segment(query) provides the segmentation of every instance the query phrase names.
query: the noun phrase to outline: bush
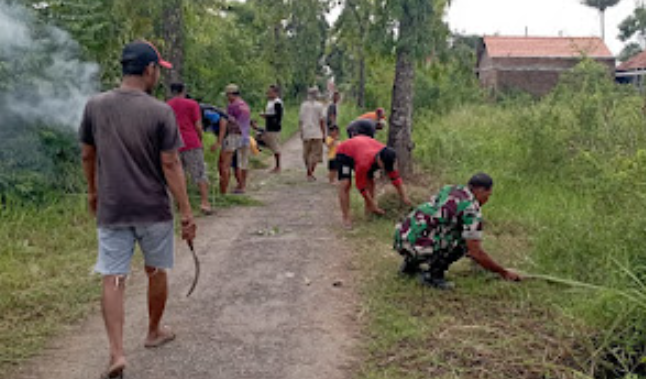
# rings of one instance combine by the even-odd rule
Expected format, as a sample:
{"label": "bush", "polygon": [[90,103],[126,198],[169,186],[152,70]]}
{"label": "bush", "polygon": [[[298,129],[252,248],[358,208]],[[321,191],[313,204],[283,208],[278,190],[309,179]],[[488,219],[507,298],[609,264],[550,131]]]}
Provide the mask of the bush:
{"label": "bush", "polygon": [[36,125],[24,125],[19,129],[6,128],[2,130],[0,147],[0,195],[5,201],[9,198],[19,200],[42,202],[51,192],[72,192],[79,191],[82,187],[82,180],[80,160],[80,150],[75,134],[72,130],[50,126]]}

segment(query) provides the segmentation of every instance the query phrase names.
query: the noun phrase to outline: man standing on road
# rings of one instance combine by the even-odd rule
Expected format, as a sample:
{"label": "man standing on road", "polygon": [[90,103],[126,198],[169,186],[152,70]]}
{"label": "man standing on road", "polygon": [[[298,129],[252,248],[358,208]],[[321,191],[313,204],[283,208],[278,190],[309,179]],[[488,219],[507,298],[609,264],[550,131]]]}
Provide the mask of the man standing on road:
{"label": "man standing on road", "polygon": [[266,129],[263,135],[263,140],[266,146],[274,153],[276,165],[274,169],[270,172],[276,173],[280,172],[281,168],[280,161],[280,134],[282,126],[283,109],[283,105],[282,101],[279,97],[279,88],[275,85],[271,85],[267,92],[268,101],[265,112],[260,116],[266,119]]}
{"label": "man standing on road", "polygon": [[519,275],[500,266],[481,247],[482,233],[482,218],[481,207],[486,204],[492,192],[493,181],[489,175],[480,172],[472,177],[467,186],[446,186],[428,202],[419,206],[400,224],[396,225],[395,241],[394,248],[405,258],[399,272],[408,275],[416,275],[420,270],[420,264],[427,263],[429,268],[421,274],[422,284],[442,290],[451,289],[453,284],[445,280],[445,273],[452,263],[467,255],[489,271],[497,273],[505,280],[516,281],[522,280]]}
{"label": "man standing on road", "polygon": [[307,177],[308,181],[316,181],[314,174],[317,164],[323,162],[323,140],[325,136],[325,118],[323,105],[317,100],[319,92],[317,87],[313,87],[308,90],[308,97],[306,101],[301,104],[299,115],[299,126],[301,138],[303,142],[303,157],[307,172]]}
{"label": "man standing on road", "polygon": [[212,211],[208,197],[209,193],[208,185],[209,185],[206,167],[204,160],[204,152],[202,143],[203,135],[203,128],[200,105],[195,101],[187,98],[186,86],[182,83],[171,83],[171,91],[174,97],[168,101],[168,105],[173,109],[184,145],[180,150],[180,156],[184,171],[188,173],[193,181],[199,188],[201,199],[201,204],[200,209],[203,214],[210,215]]}
{"label": "man standing on road", "polygon": [[[234,192],[240,194],[245,193],[246,189],[247,178],[250,150],[250,108],[241,97],[239,87],[234,84],[230,84],[225,89],[225,93],[229,102],[227,110],[229,117],[229,125],[230,131],[235,137],[231,138],[230,145],[225,144],[222,148],[227,150],[234,149],[236,156],[236,165],[235,173],[238,184]],[[232,153],[227,158],[229,167],[231,165]],[[223,161],[223,166],[227,163]]]}
{"label": "man standing on road", "polygon": [[350,194],[352,171],[355,171],[356,187],[364,198],[366,212],[382,215],[386,212],[378,207],[375,197],[375,187],[374,174],[380,170],[385,171],[400,196],[401,200],[407,205],[411,205],[405,190],[403,183],[396,168],[396,152],[378,141],[366,136],[360,135],[340,144],[337,149],[336,162],[338,173],[339,187],[338,191],[344,225],[347,229],[351,227],[350,208]]}
{"label": "man standing on road", "polygon": [[148,42],[138,41],[127,45],[122,54],[123,79],[120,88],[96,96],[87,103],[79,131],[82,148],[83,167],[88,186],[89,209],[97,216],[99,252],[95,270],[103,276],[102,309],[110,346],[110,360],[108,368],[102,377],[121,378],[126,365],[123,345],[125,280],[130,270],[130,262],[137,242],[143,252],[148,283],[149,326],[144,346],[148,348],[158,347],[174,339],[175,335],[169,328],[160,326],[168,294],[167,270],[174,266],[174,239],[173,216],[168,189],[179,204],[182,238],[191,242],[195,237],[196,229],[187,194],[185,180],[178,151],[182,144],[174,114],[169,106],[150,96],[160,78],[160,67],[171,68],[170,64],[162,60],[156,49]]}
{"label": "man standing on road", "polygon": [[329,128],[334,125],[339,125],[337,124],[338,114],[338,103],[340,100],[340,93],[337,91],[335,91],[332,98],[332,102],[328,106],[326,116],[326,124],[328,133],[329,135]]}

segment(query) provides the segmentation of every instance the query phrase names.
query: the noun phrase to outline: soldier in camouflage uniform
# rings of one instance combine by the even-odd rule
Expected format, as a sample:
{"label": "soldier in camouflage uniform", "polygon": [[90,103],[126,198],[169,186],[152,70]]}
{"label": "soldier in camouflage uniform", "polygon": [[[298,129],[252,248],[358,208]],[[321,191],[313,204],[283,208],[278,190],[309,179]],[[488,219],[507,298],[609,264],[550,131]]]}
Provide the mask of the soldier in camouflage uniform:
{"label": "soldier in camouflage uniform", "polygon": [[401,223],[396,228],[394,248],[405,258],[400,272],[409,275],[416,275],[420,270],[420,264],[428,263],[428,270],[422,271],[422,283],[440,289],[449,289],[453,285],[444,279],[444,274],[451,264],[463,257],[468,255],[486,269],[499,274],[506,280],[517,281],[521,279],[517,274],[507,270],[493,261],[481,247],[482,231],[482,220],[481,207],[487,202],[492,191],[493,181],[490,176],[482,173],[473,176],[467,186],[446,186],[428,202],[419,206]]}

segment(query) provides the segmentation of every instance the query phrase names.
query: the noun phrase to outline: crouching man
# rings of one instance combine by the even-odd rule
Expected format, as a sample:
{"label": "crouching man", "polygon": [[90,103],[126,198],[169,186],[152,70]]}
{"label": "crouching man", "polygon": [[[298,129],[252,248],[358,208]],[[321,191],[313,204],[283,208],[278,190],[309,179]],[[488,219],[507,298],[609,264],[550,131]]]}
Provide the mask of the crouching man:
{"label": "crouching man", "polygon": [[403,183],[396,168],[396,152],[378,141],[366,136],[360,135],[340,144],[337,149],[336,160],[339,184],[339,198],[342,212],[344,228],[351,228],[350,209],[350,194],[352,173],[354,169],[356,186],[364,198],[366,212],[382,215],[386,212],[378,207],[375,197],[375,187],[374,174],[380,170],[385,171],[405,204],[411,205],[405,190]]}
{"label": "crouching man", "polygon": [[[504,268],[494,261],[481,247],[482,233],[482,220],[481,207],[486,204],[492,192],[493,180],[488,174],[480,173],[472,177],[467,186],[446,186],[428,202],[419,206],[401,223],[396,226],[394,248],[405,258],[400,270],[405,275],[415,275],[421,271],[421,280],[424,285],[443,290],[453,288],[453,284],[445,280],[445,273],[454,262],[467,255],[487,270],[497,273],[505,280],[520,281],[521,277],[517,274]],[[427,269],[421,270],[420,265],[424,263],[428,265]]]}

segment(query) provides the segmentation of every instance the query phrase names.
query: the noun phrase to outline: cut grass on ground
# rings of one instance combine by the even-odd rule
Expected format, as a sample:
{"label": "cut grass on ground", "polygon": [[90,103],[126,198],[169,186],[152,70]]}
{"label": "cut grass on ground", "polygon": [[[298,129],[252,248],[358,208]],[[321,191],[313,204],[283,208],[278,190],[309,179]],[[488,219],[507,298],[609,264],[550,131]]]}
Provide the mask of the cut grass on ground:
{"label": "cut grass on ground", "polygon": [[[587,374],[590,364],[587,360],[592,348],[581,343],[585,340],[583,326],[562,312],[558,303],[569,296],[581,296],[585,293],[563,291],[563,287],[536,281],[517,284],[504,282],[480,269],[466,259],[453,266],[448,277],[456,283],[456,289],[448,293],[424,288],[414,279],[403,278],[396,274],[401,258],[391,249],[395,220],[404,212],[400,209],[388,218],[356,217],[355,229],[348,233],[357,251],[363,277],[361,291],[363,312],[367,320],[363,348],[362,364],[357,375],[357,379],[410,379],[433,378],[440,379],[561,378],[592,378]],[[488,224],[485,245],[496,259],[510,266],[522,264],[528,246],[521,229],[507,225]],[[363,213],[361,199],[354,197],[352,210],[356,216]],[[380,200],[393,208],[392,194],[387,194]],[[417,189],[413,191],[420,203],[419,194],[427,191]]]}

